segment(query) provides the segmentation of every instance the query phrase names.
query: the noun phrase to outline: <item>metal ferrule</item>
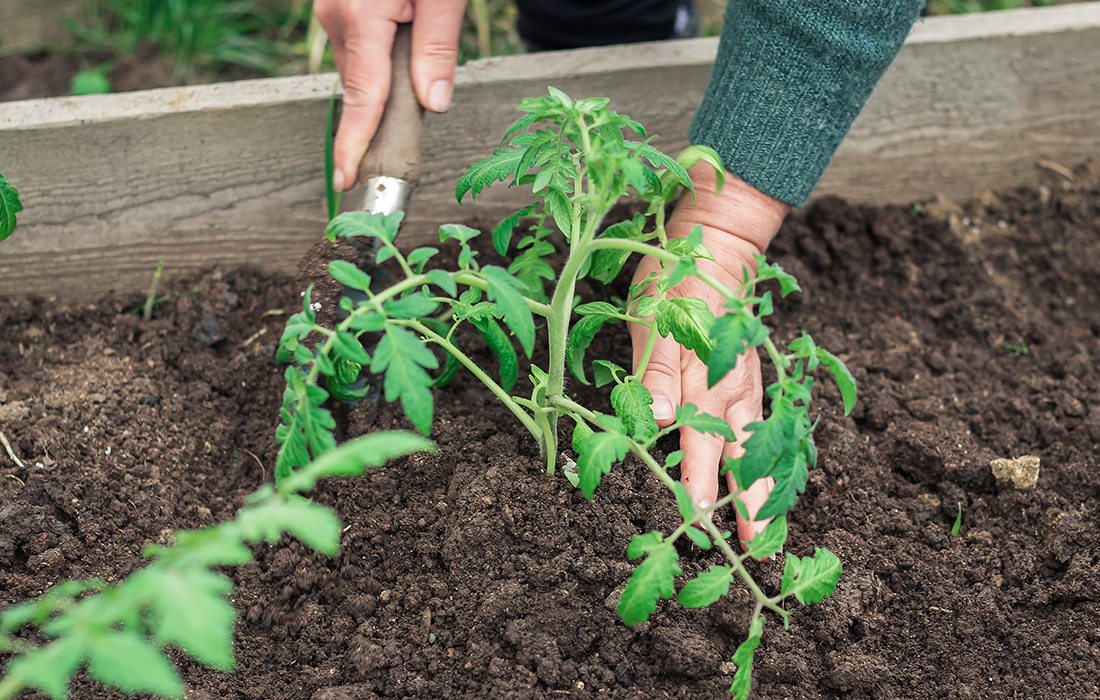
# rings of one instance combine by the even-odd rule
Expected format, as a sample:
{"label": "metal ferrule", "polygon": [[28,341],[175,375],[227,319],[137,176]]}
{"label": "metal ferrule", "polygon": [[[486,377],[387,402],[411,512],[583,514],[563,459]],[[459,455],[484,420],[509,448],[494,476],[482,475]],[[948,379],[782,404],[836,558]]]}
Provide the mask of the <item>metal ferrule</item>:
{"label": "metal ferrule", "polygon": [[407,182],[398,178],[386,176],[376,176],[368,179],[366,183],[363,210],[369,213],[382,214],[388,215],[398,211],[405,211],[409,195],[410,188]]}

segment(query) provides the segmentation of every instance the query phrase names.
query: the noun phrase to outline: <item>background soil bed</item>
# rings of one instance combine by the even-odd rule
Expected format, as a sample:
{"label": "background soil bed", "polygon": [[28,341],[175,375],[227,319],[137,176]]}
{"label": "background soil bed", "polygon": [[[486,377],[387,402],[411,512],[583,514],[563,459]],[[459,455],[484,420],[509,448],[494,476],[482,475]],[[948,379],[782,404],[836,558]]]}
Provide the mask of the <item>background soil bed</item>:
{"label": "background soil bed", "polygon": [[[861,399],[853,418],[839,418],[837,396],[825,388],[818,439],[821,461],[792,520],[791,551],[823,545],[837,552],[846,567],[835,597],[797,615],[789,633],[771,624],[758,657],[757,697],[1013,697],[1096,697],[1100,689],[1100,537],[1096,528],[1100,480],[1094,444],[1100,439],[1100,190],[1051,186],[975,203],[965,211],[949,207],[866,209],[826,200],[786,226],[772,254],[799,277],[806,292],[777,310],[781,338],[809,329],[822,345],[844,354],[860,385]],[[515,421],[463,374],[436,398],[438,455],[412,457],[362,479],[326,485],[317,497],[337,507],[348,527],[341,556],[326,560],[293,543],[258,551],[258,564],[236,571],[239,672],[223,676],[187,665],[186,678],[196,697],[584,697],[604,690],[617,697],[721,697],[729,679],[719,670],[743,634],[748,610],[735,599],[704,612],[665,605],[651,622],[630,631],[616,621],[613,604],[629,572],[623,552],[631,534],[671,523],[668,499],[637,464],[615,469],[589,505],[561,478],[548,479]],[[181,284],[150,325],[125,310],[141,300],[110,298],[83,307],[24,300],[0,301],[0,427],[29,468],[0,459],[0,606],[37,593],[64,577],[121,576],[139,564],[143,543],[225,518],[269,473],[274,460],[273,423],[283,381],[271,355],[285,316],[298,302],[294,281],[233,270]],[[1023,454],[1042,457],[1040,484],[1028,492],[1001,490],[990,475],[989,460]],[[404,425],[397,411],[362,403],[341,417],[350,433]],[[628,350],[623,336],[605,335],[593,346],[594,356],[620,356]],[[959,502],[965,507],[961,536],[947,536]],[[761,564],[768,580],[778,577],[778,564]],[[104,697],[87,684],[75,696]]]}

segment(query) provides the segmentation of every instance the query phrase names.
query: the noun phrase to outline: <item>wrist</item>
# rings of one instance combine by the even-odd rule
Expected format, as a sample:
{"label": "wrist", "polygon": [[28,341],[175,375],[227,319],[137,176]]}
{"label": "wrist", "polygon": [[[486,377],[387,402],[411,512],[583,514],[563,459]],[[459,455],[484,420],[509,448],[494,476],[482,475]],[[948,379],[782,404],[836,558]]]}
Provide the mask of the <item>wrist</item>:
{"label": "wrist", "polygon": [[707,163],[700,163],[688,171],[696,188],[694,200],[688,193],[682,198],[671,218],[668,227],[672,235],[687,235],[695,225],[701,225],[711,247],[718,246],[741,258],[764,254],[790,209],[789,205],[766,194],[727,172],[723,189],[718,192],[716,173]]}

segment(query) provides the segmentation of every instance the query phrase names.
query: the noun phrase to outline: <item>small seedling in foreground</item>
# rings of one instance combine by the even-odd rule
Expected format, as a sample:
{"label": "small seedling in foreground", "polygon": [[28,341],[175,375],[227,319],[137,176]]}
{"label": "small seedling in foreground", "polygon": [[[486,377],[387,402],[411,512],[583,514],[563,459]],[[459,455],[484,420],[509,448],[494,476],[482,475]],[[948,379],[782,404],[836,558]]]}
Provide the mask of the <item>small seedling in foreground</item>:
{"label": "small seedling in foreground", "polygon": [[963,517],[963,507],[961,501],[957,503],[957,514],[950,531],[950,536],[954,537],[959,535],[961,528]]}
{"label": "small seedling in foreground", "polygon": [[[276,543],[288,533],[315,551],[331,556],[338,552],[343,524],[333,510],[303,497],[321,478],[355,476],[394,457],[433,448],[425,438],[409,432],[378,432],[333,449],[280,482],[277,489],[267,484],[251,495],[232,520],[202,530],[177,532],[173,546],[147,545],[145,555],[153,561],[114,585],[99,579],[58,583],[43,598],[8,608],[0,614],[0,654],[12,654],[0,683],[0,700],[10,700],[26,690],[37,689],[52,698],[67,698],[70,679],[82,668],[99,684],[129,693],[144,693],[173,698],[183,697],[184,689],[178,673],[164,652],[167,647],[179,648],[204,666],[223,671],[234,669],[233,631],[237,615],[229,600],[235,584],[220,570],[253,561],[249,545]],[[35,645],[16,634],[27,627],[47,641]]]}
{"label": "small seedling in foreground", "polygon": [[[855,383],[841,360],[804,334],[782,347],[762,320],[773,312],[773,296],[763,283],[775,281],[783,297],[799,289],[795,278],[759,256],[739,287],[730,288],[698,267],[698,260],[712,259],[698,228],[685,238],[670,238],[665,229],[667,209],[681,194],[694,195],[687,170],[701,161],[712,165],[720,179],[725,170],[712,150],[691,146],[675,160],[650,145],[640,124],[609,109],[607,98],[573,99],[552,87],[549,96],[521,101],[522,117],[505,133],[501,147],[469,168],[456,187],[457,200],[477,196],[496,181],[530,189],[533,200],[492,229],[492,244],[500,255],[513,254],[509,266],[483,265],[470,242],[482,232],[453,223],[440,228],[440,242],[459,246],[458,270],[428,269],[436,247],[401,251],[394,242],[403,215],[341,214],[329,222],[328,238],[371,238],[377,243],[376,264],[389,262],[401,270],[400,280],[386,289],[373,288],[371,276],[347,262],[334,261],[328,269],[335,280],[363,295],[362,301],[340,300],[345,317],[334,328],[320,325],[308,290],[301,311],[289,319],[277,355],[288,363],[276,471],[278,481],[294,479],[302,465],[334,448],[334,420],[326,405],[329,398],[356,399],[365,393],[355,382],[363,369],[382,376],[385,400],[399,401],[410,422],[426,435],[433,421],[433,388],[447,383],[460,368],[471,372],[516,418],[539,444],[549,474],[563,461],[566,477],[591,501],[603,477],[630,453],[667,488],[682,520],[671,533],[648,532],[632,538],[627,557],[641,560],[621,595],[617,612],[628,626],[647,620],[662,599],[676,598],[687,608],[705,607],[723,598],[738,579],[755,599],[747,638],[732,656],[737,668],[731,692],[741,699],[749,695],[752,658],[762,639],[766,610],[789,622],[788,600],[812,604],[833,592],[841,572],[840,560],[823,548],[804,558],[787,553],[779,592],[766,593],[751,575],[746,560],[777,556],[788,538],[786,514],[803,491],[816,458],[810,414],[814,370],[822,366],[835,378],[847,413],[856,401]],[[710,519],[711,512],[740,502],[732,494],[707,507],[698,507],[670,472],[684,455],[674,452],[663,464],[651,452],[659,439],[685,426],[734,441],[731,425],[688,404],[679,410],[674,425],[659,430],[653,415],[651,395],[641,382],[658,336],[670,336],[706,363],[711,387],[733,369],[741,355],[762,348],[775,368],[768,419],[750,425],[743,456],[724,465],[742,490],[760,478],[773,477],[776,487],[756,517],[773,520],[742,552]],[[586,352],[601,328],[618,322],[646,326],[650,340],[633,372],[607,359],[586,363]],[[631,287],[628,301],[578,303],[576,288],[581,277],[607,284],[617,277],[632,255],[647,255],[660,262],[661,270]],[[723,560],[676,589],[681,571],[676,543],[684,537],[703,550],[717,549]],[[581,383],[610,387],[611,415],[582,405],[565,393],[566,371]],[[498,358],[495,376],[460,348],[458,330],[471,327]],[[725,301],[717,317],[703,300],[670,293],[687,277],[699,278]],[[514,395],[522,355],[531,359],[537,341],[547,349],[547,365],[527,364],[531,393]],[[627,197],[644,201],[646,208],[631,219],[604,226],[604,218],[618,202]],[[561,456],[559,421],[571,426],[575,463]],[[557,270],[548,257],[564,248],[565,263]]]}
{"label": "small seedling in foreground", "polygon": [[147,322],[152,320],[153,313],[157,302],[157,295],[159,287],[163,274],[164,264],[163,260],[158,260],[144,304],[142,314],[143,320]]}
{"label": "small seedling in foreground", "polygon": [[[246,498],[233,520],[201,530],[178,532],[173,546],[148,545],[144,554],[153,561],[114,585],[100,579],[65,581],[54,586],[38,600],[15,605],[0,612],[0,656],[9,656],[0,684],[0,700],[8,700],[34,688],[55,699],[67,697],[71,678],[81,669],[102,685],[129,693],[144,693],[175,698],[185,694],[180,676],[164,652],[169,646],[183,651],[203,665],[220,671],[234,668],[233,632],[237,615],[229,600],[235,584],[219,570],[252,561],[249,545],[277,542],[287,533],[317,552],[332,556],[338,552],[343,525],[333,510],[303,497],[323,478],[356,476],[395,457],[435,448],[424,437],[409,432],[378,432],[333,448],[272,486],[267,484]],[[16,190],[0,175],[0,241],[15,229],[15,214],[22,209]],[[146,314],[150,313],[162,267],[159,263],[146,304]],[[17,465],[22,465],[0,432],[0,439]],[[23,632],[33,630],[41,643],[29,642]]]}
{"label": "small seedling in foreground", "polygon": [[0,172],[0,241],[6,240],[14,231],[17,223],[16,216],[23,208],[19,195],[19,191]]}

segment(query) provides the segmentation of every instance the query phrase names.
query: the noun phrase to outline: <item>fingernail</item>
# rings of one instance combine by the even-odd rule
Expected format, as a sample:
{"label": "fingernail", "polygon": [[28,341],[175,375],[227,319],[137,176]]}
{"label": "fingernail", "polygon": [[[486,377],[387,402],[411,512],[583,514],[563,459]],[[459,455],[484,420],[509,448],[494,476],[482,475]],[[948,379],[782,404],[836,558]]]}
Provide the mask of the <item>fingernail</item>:
{"label": "fingernail", "polygon": [[[703,499],[698,501],[696,505],[697,509],[702,510],[707,508],[711,506],[712,502],[707,499]],[[713,514],[712,512],[708,512],[705,516],[709,521],[712,518]]]}
{"label": "fingernail", "polygon": [[450,80],[440,79],[432,83],[429,90],[428,101],[429,110],[438,113],[446,112],[451,102],[453,91],[453,86]]}
{"label": "fingernail", "polygon": [[671,420],[674,416],[674,410],[671,402],[666,397],[658,395],[653,397],[652,408],[655,420]]}
{"label": "fingernail", "polygon": [[346,178],[342,170],[336,170],[333,174],[333,184],[334,188],[338,191],[343,191],[345,183]]}

